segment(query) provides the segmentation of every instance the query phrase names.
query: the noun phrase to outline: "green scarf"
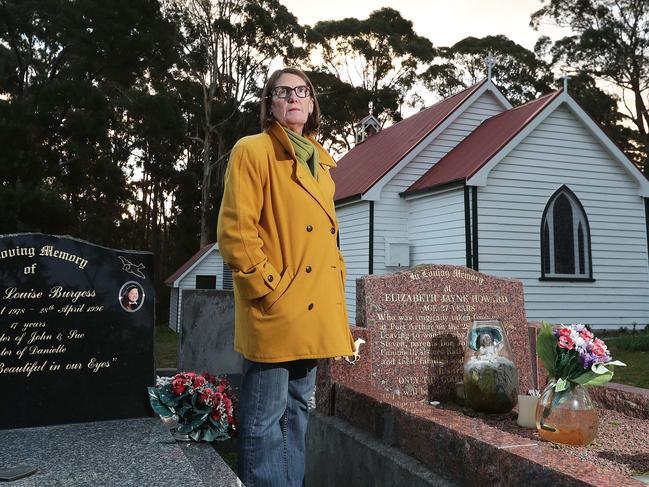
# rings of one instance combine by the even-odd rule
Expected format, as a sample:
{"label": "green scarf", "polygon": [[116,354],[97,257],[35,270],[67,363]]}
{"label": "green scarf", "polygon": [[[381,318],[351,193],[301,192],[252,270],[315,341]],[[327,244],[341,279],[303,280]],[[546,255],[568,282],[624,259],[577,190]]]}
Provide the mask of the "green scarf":
{"label": "green scarf", "polygon": [[308,169],[316,180],[318,179],[317,167],[319,162],[318,157],[318,152],[313,144],[309,140],[285,127],[283,127],[294,149],[298,161]]}

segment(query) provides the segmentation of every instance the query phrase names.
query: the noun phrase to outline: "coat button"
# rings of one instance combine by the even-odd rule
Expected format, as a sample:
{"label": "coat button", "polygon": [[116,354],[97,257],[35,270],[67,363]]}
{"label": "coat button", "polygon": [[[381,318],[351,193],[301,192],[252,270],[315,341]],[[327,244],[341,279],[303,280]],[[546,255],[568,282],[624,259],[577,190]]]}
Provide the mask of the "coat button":
{"label": "coat button", "polygon": [[336,232],[335,228],[333,227],[332,226],[330,230],[331,234],[335,234]]}
{"label": "coat button", "polygon": [[272,282],[273,280],[273,276],[271,275],[270,274],[267,278],[268,282]]}
{"label": "coat button", "polygon": [[310,224],[306,226],[306,230],[307,232],[311,232],[313,229],[312,224],[311,226]]}
{"label": "coat button", "polygon": [[305,268],[305,271],[308,273],[310,273],[312,270],[311,266],[307,265]]}
{"label": "coat button", "polygon": [[314,306],[313,302],[312,304],[311,302],[308,306],[308,310],[312,310]]}

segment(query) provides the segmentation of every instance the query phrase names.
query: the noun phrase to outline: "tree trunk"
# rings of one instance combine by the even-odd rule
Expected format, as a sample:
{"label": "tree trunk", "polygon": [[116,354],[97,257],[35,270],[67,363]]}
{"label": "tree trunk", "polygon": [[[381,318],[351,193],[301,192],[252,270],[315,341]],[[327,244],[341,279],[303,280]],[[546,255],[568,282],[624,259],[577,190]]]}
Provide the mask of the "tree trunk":
{"label": "tree trunk", "polygon": [[202,155],[203,159],[203,171],[201,195],[201,225],[200,246],[202,247],[210,242],[209,228],[210,228],[208,219],[210,215],[209,209],[210,207],[210,181],[211,147],[211,135],[208,128],[205,133],[203,144],[203,151]]}

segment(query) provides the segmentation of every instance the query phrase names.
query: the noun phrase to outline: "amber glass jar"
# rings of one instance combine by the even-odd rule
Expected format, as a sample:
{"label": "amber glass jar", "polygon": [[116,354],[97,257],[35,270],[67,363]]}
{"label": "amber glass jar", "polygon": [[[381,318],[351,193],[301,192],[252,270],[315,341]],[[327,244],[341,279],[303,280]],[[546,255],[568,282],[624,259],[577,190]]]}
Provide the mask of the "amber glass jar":
{"label": "amber glass jar", "polygon": [[587,445],[596,437],[598,426],[598,418],[597,411],[592,402],[586,388],[580,385],[572,383],[565,391],[555,392],[556,381],[552,379],[545,388],[536,409],[536,426],[541,437],[552,442],[576,445]]}

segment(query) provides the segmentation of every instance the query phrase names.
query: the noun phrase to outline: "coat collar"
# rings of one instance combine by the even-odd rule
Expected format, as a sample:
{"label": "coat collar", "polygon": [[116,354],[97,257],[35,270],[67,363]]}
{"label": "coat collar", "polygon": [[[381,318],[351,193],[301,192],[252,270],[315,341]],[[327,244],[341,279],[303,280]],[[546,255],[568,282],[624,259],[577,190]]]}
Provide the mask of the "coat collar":
{"label": "coat collar", "polygon": [[[333,205],[333,201],[326,201],[314,178],[302,164],[298,163],[294,149],[283,128],[278,122],[274,122],[268,127],[267,132],[271,137],[278,141],[294,161],[295,175],[298,182],[318,203],[325,211],[334,225],[336,224],[336,219]],[[308,138],[315,146],[319,153],[319,160],[320,166],[336,167],[336,163],[327,152],[319,143],[309,136]]]}
{"label": "coat collar", "polygon": [[[275,121],[268,127],[267,132],[280,143],[293,159],[297,159],[292,145],[282,126],[277,122]],[[333,167],[337,167],[336,163],[330,155],[314,137],[309,135],[310,136],[305,136],[308,140],[314,144],[319,153],[319,163],[324,166]]]}

